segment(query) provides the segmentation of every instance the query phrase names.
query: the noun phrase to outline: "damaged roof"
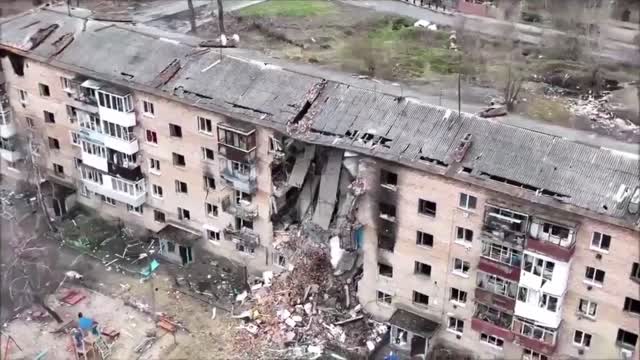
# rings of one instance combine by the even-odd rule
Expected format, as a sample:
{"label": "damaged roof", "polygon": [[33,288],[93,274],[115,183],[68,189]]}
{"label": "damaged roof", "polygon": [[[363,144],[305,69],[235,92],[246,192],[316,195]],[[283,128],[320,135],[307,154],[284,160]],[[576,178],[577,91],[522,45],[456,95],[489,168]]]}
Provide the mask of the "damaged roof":
{"label": "damaged roof", "polygon": [[[574,211],[583,210],[613,218],[619,224],[635,227],[640,216],[629,211],[638,199],[632,195],[640,185],[640,161],[635,156],[574,142],[555,136],[513,126],[413,100],[373,91],[292,71],[277,66],[231,56],[220,57],[219,51],[196,47],[198,42],[179,41],[141,30],[140,26],[103,22],[90,19],[91,12],[75,9],[72,16],[54,9],[40,8],[3,21],[0,25],[0,46],[13,52],[97,79],[166,97],[227,116],[285,132],[292,129],[287,124],[305,124],[305,131],[290,135],[303,141],[357,152],[491,188],[507,192],[510,188],[530,191],[529,200]],[[464,138],[471,139],[466,147],[461,147]]]}

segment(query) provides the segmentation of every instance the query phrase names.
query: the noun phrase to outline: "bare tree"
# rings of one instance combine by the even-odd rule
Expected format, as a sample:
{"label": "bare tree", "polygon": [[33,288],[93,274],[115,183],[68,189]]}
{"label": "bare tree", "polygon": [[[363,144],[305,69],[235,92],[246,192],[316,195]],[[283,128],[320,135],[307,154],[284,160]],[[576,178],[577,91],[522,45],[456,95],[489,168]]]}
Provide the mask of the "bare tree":
{"label": "bare tree", "polygon": [[195,34],[196,32],[197,34],[196,23],[196,13],[193,4],[193,0],[187,0],[187,4],[190,12],[190,19],[191,32]]}

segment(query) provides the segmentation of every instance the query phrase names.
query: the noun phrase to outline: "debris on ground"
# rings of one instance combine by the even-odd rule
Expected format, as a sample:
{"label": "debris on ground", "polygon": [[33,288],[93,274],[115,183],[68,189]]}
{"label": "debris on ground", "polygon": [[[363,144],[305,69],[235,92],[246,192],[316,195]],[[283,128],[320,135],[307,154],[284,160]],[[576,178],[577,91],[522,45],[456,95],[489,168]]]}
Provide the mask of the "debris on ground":
{"label": "debris on ground", "polygon": [[235,348],[241,358],[263,359],[267,358],[312,359],[320,357],[327,348],[347,349],[351,356],[366,356],[377,348],[387,330],[387,326],[372,319],[363,310],[356,298],[356,286],[360,273],[357,269],[338,277],[333,275],[331,260],[331,250],[325,245],[309,240],[304,240],[295,230],[289,232],[292,236],[279,244],[278,251],[286,253],[288,259],[294,259],[289,271],[284,271],[274,276],[270,285],[257,288],[241,300],[242,304],[233,311],[245,321],[236,329]]}
{"label": "debris on ground", "polygon": [[610,91],[604,91],[598,96],[590,92],[577,98],[570,98],[567,100],[569,110],[576,115],[588,118],[592,123],[593,128],[598,127],[608,129],[616,128],[622,131],[636,134],[640,134],[640,127],[627,120],[616,116],[613,111],[613,105],[610,101],[611,95]]}

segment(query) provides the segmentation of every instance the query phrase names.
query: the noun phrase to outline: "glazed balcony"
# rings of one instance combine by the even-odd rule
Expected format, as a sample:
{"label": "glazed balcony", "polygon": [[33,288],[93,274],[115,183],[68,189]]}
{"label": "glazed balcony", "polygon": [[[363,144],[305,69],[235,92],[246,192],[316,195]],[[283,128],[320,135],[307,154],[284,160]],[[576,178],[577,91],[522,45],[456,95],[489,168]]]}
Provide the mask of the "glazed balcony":
{"label": "glazed balcony", "polygon": [[474,330],[499,337],[507,341],[513,341],[515,335],[511,332],[511,328],[513,319],[513,315],[485,305],[481,303],[478,303],[473,317],[471,326]]}
{"label": "glazed balcony", "polygon": [[482,271],[502,277],[515,282],[518,282],[520,278],[520,269],[522,261],[522,252],[518,250],[501,245],[483,241],[481,256],[478,265],[478,269]]}
{"label": "glazed balcony", "polygon": [[477,273],[475,296],[478,302],[493,306],[501,310],[508,312],[513,312],[515,308],[516,300],[515,302],[518,287],[517,283],[508,280],[492,274],[479,271]]}
{"label": "glazed balcony", "polygon": [[533,251],[565,263],[570,261],[575,251],[575,227],[555,224],[541,219],[534,219],[531,225],[526,246],[527,250]]}
{"label": "glazed balcony", "polygon": [[534,325],[533,323],[525,321],[516,317],[513,321],[512,331],[515,337],[514,342],[518,345],[549,356],[553,355],[557,347],[557,337],[558,329],[552,329]]}
{"label": "glazed balcony", "polygon": [[242,227],[239,229],[235,228],[231,226],[231,225],[224,229],[225,236],[230,239],[235,243],[241,243],[246,246],[252,247],[254,248],[258,246],[260,242],[260,238],[258,234],[252,229],[246,227]]}
{"label": "glazed balcony", "polygon": [[24,158],[24,156],[21,152],[15,137],[10,138],[0,138],[0,156],[5,160],[9,162],[14,162]]}
{"label": "glazed balcony", "polygon": [[16,128],[13,119],[13,115],[12,111],[8,108],[0,108],[0,137],[5,138],[10,138],[16,134]]}
{"label": "glazed balcony", "polygon": [[237,162],[249,162],[255,160],[256,152],[256,131],[254,127],[239,123],[223,123],[218,125],[217,131],[218,139],[218,150],[220,154],[229,160]]}
{"label": "glazed balcony", "polygon": [[255,165],[250,163],[240,163],[228,161],[221,173],[221,177],[233,188],[240,191],[251,194],[256,192],[257,188],[257,180],[255,172]]}
{"label": "glazed balcony", "polygon": [[481,240],[496,243],[504,243],[515,248],[522,248],[525,242],[528,219],[527,215],[493,205],[486,205],[485,210],[484,222],[481,233]]}

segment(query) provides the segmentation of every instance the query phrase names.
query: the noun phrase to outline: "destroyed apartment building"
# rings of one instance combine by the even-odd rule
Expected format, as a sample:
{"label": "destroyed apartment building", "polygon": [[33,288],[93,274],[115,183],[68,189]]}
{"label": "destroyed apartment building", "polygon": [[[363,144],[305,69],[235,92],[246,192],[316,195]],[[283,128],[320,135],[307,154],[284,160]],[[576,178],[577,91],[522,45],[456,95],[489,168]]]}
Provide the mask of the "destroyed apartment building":
{"label": "destroyed apartment building", "polygon": [[[149,231],[158,240],[163,258],[187,266],[208,251],[237,261],[254,273],[275,273],[279,280],[271,286],[289,286],[287,299],[273,299],[273,292],[256,288],[249,301],[264,316],[246,324],[254,332],[296,344],[321,330],[305,334],[299,328],[321,326],[340,342],[350,319],[370,314],[355,347],[389,346],[403,356],[424,356],[441,345],[464,349],[482,358],[548,359],[587,356],[591,358],[637,358],[640,308],[640,260],[639,245],[640,169],[637,155],[608,150],[434,106],[418,100],[365,89],[333,79],[331,73],[322,78],[239,56],[235,49],[215,50],[199,47],[202,39],[155,33],[153,29],[93,19],[91,11],[50,6],[19,15],[0,22],[0,58],[6,82],[2,100],[2,178],[44,180],[72,190],[73,201]],[[307,286],[317,281],[319,301],[309,314]],[[386,341],[372,320],[388,322],[390,330]],[[329,308],[334,304],[344,310],[331,319]],[[328,279],[312,269],[331,273]]]}

